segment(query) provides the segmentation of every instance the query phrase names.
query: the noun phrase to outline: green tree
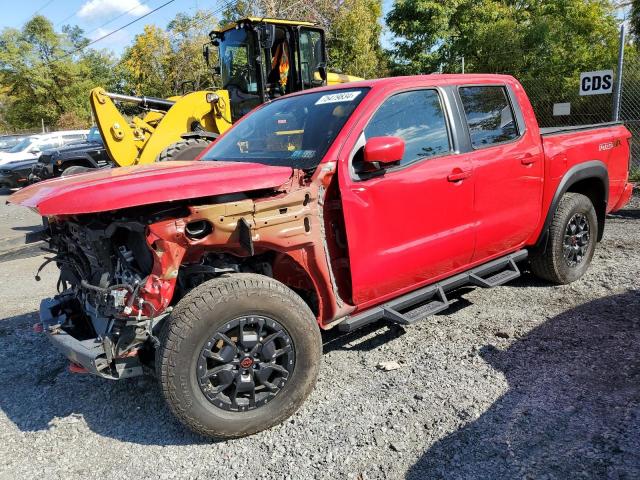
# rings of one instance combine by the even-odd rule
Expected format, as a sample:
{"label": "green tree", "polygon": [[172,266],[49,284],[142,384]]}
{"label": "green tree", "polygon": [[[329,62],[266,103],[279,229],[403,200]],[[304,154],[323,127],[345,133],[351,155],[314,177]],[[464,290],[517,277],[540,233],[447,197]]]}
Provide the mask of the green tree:
{"label": "green tree", "polygon": [[396,0],[387,17],[389,28],[398,38],[394,43],[393,61],[395,70],[402,73],[433,72],[442,67],[447,71],[458,71],[463,55],[469,71],[509,72],[521,77],[551,74],[556,77],[571,75],[580,69],[609,64],[615,59],[617,43],[617,24],[610,2],[606,0],[544,0],[527,2],[491,0],[455,0],[444,2],[433,0]]}
{"label": "green tree", "polygon": [[640,38],[640,0],[633,0],[631,4],[631,8],[629,22],[630,22],[631,32],[636,39]]}
{"label": "green tree", "polygon": [[[169,23],[167,28],[170,35],[171,51],[169,57],[169,75],[174,91],[179,92],[182,82],[190,82],[190,86],[196,91],[213,86],[212,70],[207,66],[202,53],[202,46],[209,41],[208,33],[217,25],[215,17],[210,11],[200,10],[191,15],[180,13]],[[217,61],[217,57],[212,56],[209,61],[213,66]],[[214,54],[214,48],[211,53]]]}
{"label": "green tree", "polygon": [[78,48],[86,46],[88,42],[77,27],[66,27],[62,33],[55,32],[50,21],[41,16],[35,16],[20,29],[5,28],[0,34],[0,84],[3,88],[2,111],[3,121],[12,129],[24,129],[38,127],[43,120],[47,126],[55,126],[61,115],[70,113],[88,125],[90,120],[88,97],[89,90],[96,85],[109,85],[113,80],[111,65],[115,62],[108,54],[94,50],[79,51]]}
{"label": "green tree", "polygon": [[380,0],[345,0],[339,9],[337,15],[330,28],[330,34],[328,44],[328,54],[330,62],[330,67],[344,73],[369,78],[383,76],[386,71],[386,61],[380,42],[382,27],[380,21],[382,14],[382,5]]}
{"label": "green tree", "polygon": [[135,37],[132,45],[125,50],[118,66],[118,71],[122,78],[119,89],[132,94],[160,97],[170,96],[173,90],[169,74],[170,41],[166,32],[157,26],[145,24],[143,32]]}
{"label": "green tree", "polygon": [[[122,79],[119,90],[140,95],[166,97],[181,93],[181,85],[185,82],[190,82],[189,88],[200,89],[211,86],[212,82],[211,72],[205,63],[202,53],[202,45],[208,41],[208,33],[217,25],[212,12],[200,10],[191,15],[180,13],[169,23],[166,30],[153,25],[146,25],[143,32],[135,37],[132,45],[125,50],[118,67]],[[212,62],[217,61],[213,57]]]}

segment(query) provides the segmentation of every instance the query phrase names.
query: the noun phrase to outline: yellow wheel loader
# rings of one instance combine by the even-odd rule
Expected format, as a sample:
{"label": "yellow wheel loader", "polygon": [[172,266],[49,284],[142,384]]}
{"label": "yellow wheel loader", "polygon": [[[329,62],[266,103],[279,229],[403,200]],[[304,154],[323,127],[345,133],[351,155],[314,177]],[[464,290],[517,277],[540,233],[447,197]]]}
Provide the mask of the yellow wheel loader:
{"label": "yellow wheel loader", "polygon": [[[203,53],[208,65],[212,47],[217,48],[219,64],[213,68],[221,82],[221,89],[197,91],[167,99],[110,93],[101,88],[91,90],[90,100],[96,121],[111,160],[118,166],[152,163],[156,161],[193,159],[214,139],[229,128],[231,124],[256,106],[285,94],[329,84],[343,83],[360,79],[352,76],[327,72],[327,60],[324,30],[311,23],[276,19],[245,18],[210,33],[210,42],[203,46]],[[134,103],[147,113],[127,121],[114,102]]]}

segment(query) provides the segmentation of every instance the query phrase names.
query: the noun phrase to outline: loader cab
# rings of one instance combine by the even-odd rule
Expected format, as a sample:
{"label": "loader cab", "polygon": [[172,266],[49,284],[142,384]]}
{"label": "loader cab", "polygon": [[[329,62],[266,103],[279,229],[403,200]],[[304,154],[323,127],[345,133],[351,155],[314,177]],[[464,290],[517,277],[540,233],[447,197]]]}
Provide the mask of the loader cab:
{"label": "loader cab", "polygon": [[[292,22],[281,20],[248,18],[236,22],[220,30],[210,32],[211,44],[218,49],[219,71],[222,87],[229,92],[231,107],[231,115],[234,122],[255,107],[265,102],[289,93],[325,85],[327,76],[326,71],[326,52],[324,31],[308,22]],[[208,58],[208,46],[205,46],[205,57]]]}

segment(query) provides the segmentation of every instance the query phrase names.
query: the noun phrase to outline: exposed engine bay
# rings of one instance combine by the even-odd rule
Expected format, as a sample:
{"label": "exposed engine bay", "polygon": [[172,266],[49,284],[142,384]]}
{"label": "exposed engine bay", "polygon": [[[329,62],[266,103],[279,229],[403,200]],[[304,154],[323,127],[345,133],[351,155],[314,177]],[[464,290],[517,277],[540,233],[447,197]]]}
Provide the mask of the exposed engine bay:
{"label": "exposed engine bay", "polygon": [[85,223],[80,219],[70,219],[63,222],[49,224],[49,252],[56,254],[46,262],[55,262],[60,270],[57,286],[57,324],[49,327],[50,332],[66,333],[78,341],[99,343],[105,355],[95,359],[96,367],[104,367],[100,374],[114,378],[142,374],[142,363],[137,360],[153,359],[150,348],[155,339],[154,330],[156,318],[148,313],[153,310],[143,296],[142,289],[153,267],[153,256],[145,241],[145,225],[137,222],[119,222],[103,223],[95,219]]}

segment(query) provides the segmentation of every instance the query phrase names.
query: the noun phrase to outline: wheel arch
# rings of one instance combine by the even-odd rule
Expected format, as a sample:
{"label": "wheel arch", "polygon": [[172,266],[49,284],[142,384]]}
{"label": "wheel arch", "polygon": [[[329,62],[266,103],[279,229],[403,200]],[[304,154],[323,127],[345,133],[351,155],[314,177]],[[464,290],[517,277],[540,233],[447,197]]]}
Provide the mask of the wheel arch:
{"label": "wheel arch", "polygon": [[562,178],[556,190],[546,215],[541,233],[535,247],[545,250],[550,226],[561,199],[564,194],[569,192],[582,194],[588,197],[594,206],[598,221],[598,230],[597,241],[600,241],[603,237],[607,205],[609,193],[609,177],[606,165],[601,160],[591,160],[574,166],[568,170]]}
{"label": "wheel arch", "polygon": [[83,166],[97,169],[98,165],[93,158],[89,155],[81,155],[79,156],[75,156],[62,159],[58,159],[63,161],[62,165],[65,169],[74,166]]}

